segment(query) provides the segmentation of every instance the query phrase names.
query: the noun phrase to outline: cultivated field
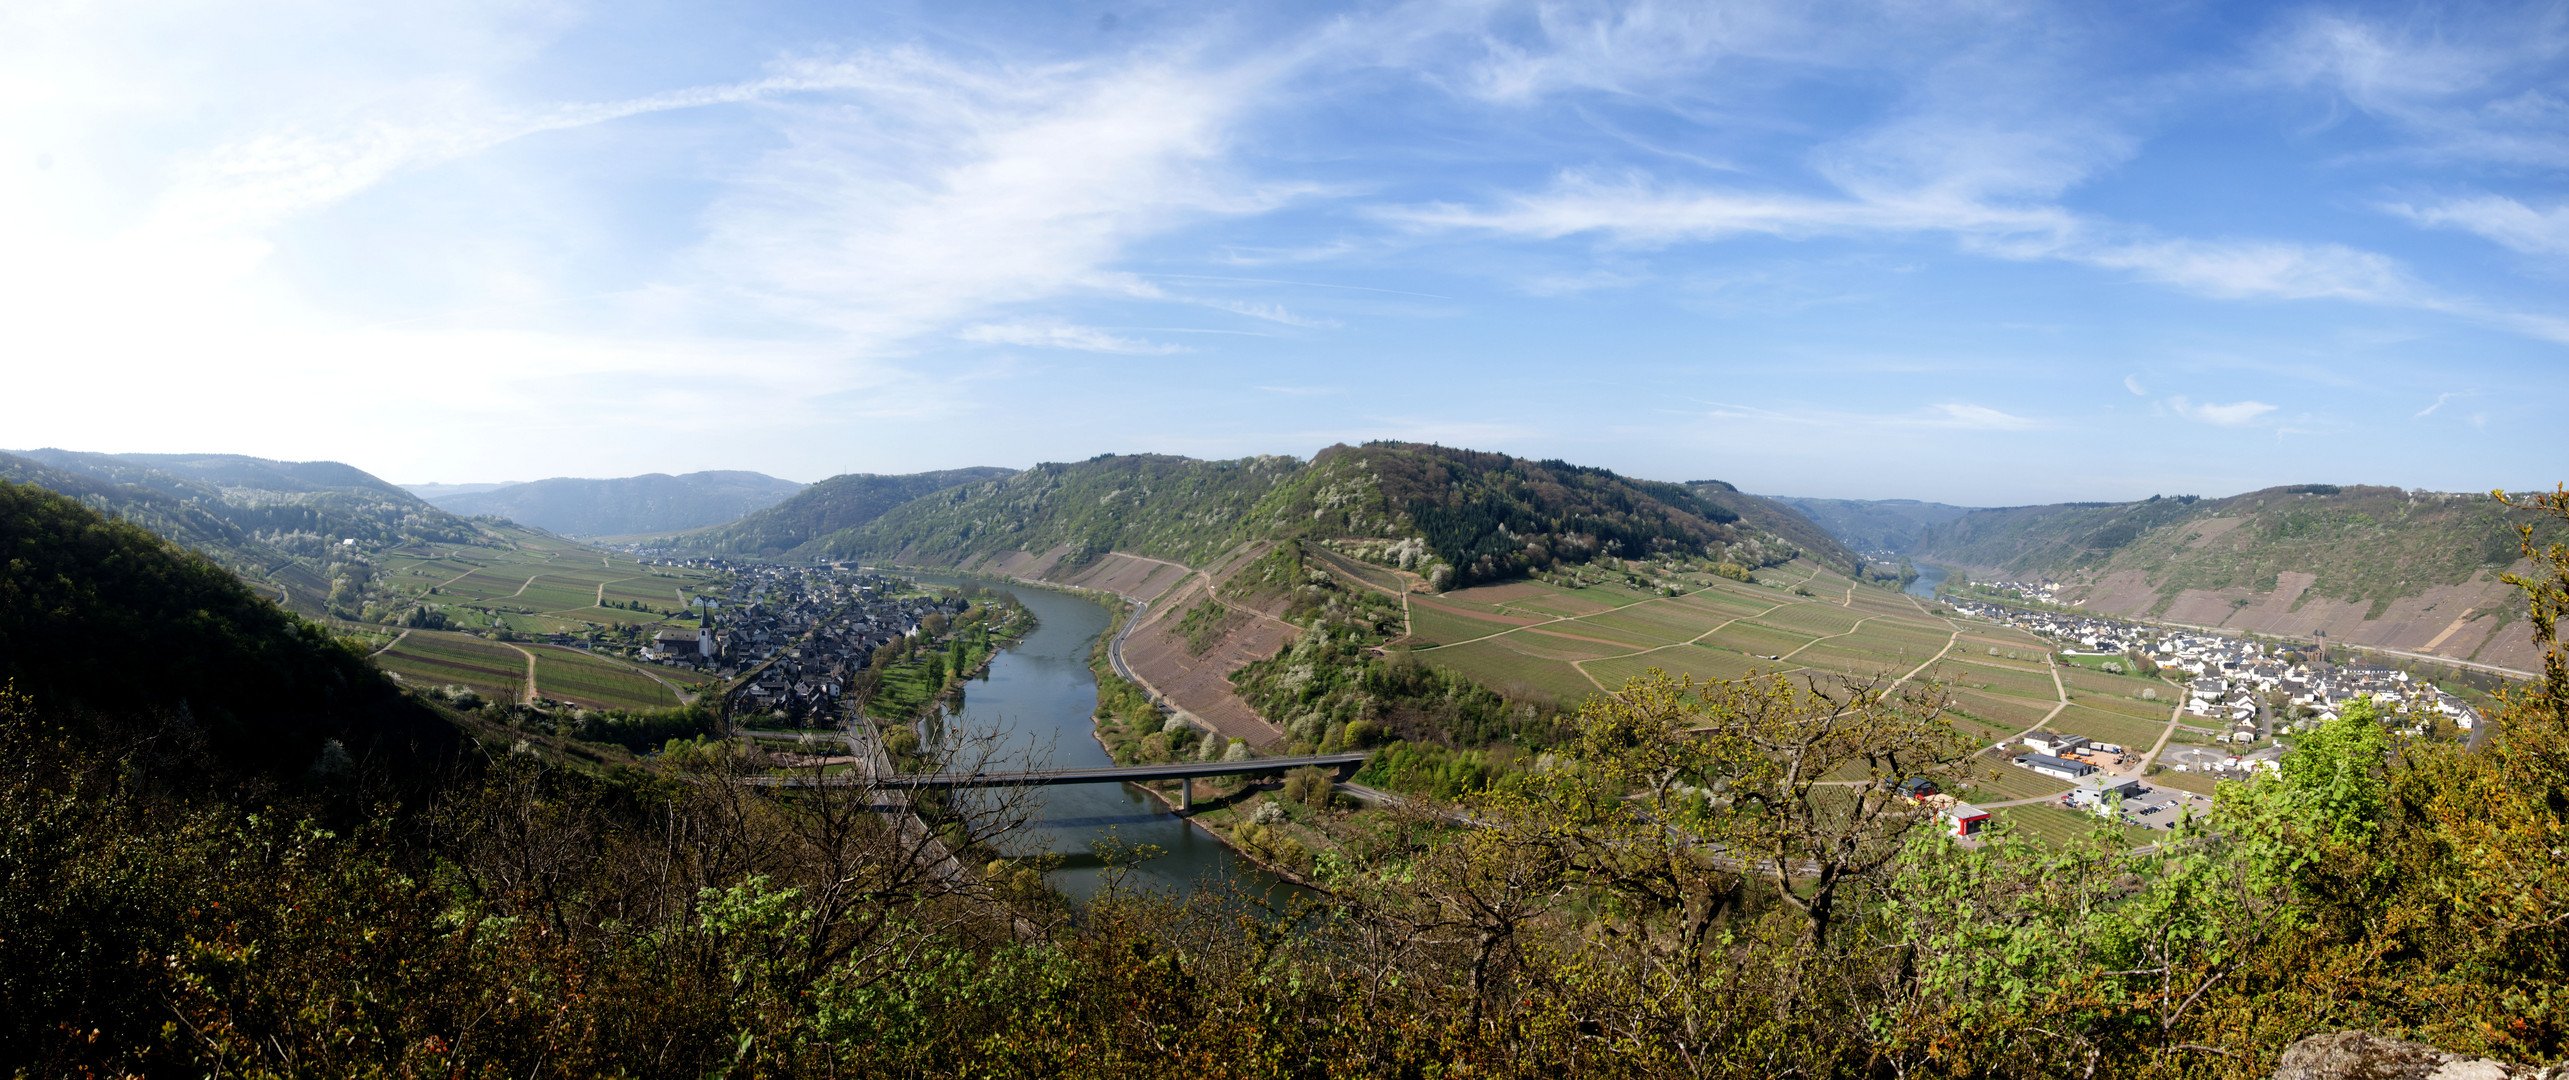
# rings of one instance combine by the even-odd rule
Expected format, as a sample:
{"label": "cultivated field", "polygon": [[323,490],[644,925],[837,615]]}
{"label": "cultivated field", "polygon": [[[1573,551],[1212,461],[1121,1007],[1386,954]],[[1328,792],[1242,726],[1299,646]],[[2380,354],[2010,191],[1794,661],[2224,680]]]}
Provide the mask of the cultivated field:
{"label": "cultivated field", "polygon": [[[2002,808],[1991,813],[2012,828],[2057,846],[2084,840],[2099,828],[2100,818],[2090,814],[2062,809],[2046,805],[2027,805]],[[2123,842],[2136,845],[2151,843],[2161,837],[2156,831],[2140,827],[2116,824],[2108,827],[2113,835]]]}
{"label": "cultivated field", "polygon": [[524,697],[527,657],[513,648],[462,635],[415,630],[393,647],[374,658],[379,667],[398,675],[416,689],[459,684],[497,701],[514,702]]}
{"label": "cultivated field", "polygon": [[525,648],[536,657],[537,692],[541,696],[599,708],[645,709],[671,707],[680,704],[678,697],[662,682],[632,667],[586,655],[579,650],[547,645],[532,645]]}
{"label": "cultivated field", "polygon": [[386,585],[442,610],[454,625],[471,628],[500,627],[531,634],[575,632],[688,618],[692,599],[717,594],[714,576],[699,570],[644,565],[628,557],[606,553],[535,531],[503,526],[494,528],[506,545],[431,545],[389,553],[380,561]]}
{"label": "cultivated field", "polygon": [[[1688,580],[1679,596],[1620,583],[1583,584],[1529,580],[1410,599],[1410,645],[1422,661],[1454,669],[1498,688],[1520,683],[1571,700],[1613,688],[1653,668],[1702,679],[1736,678],[1756,670],[1819,677],[1903,677],[1945,652],[1958,627],[1910,597],[1853,583],[1814,564],[1801,562],[1761,572],[1782,585],[1740,583],[1709,576]],[[2041,696],[2057,700],[2045,675]],[[1810,595],[1789,591],[1798,584]],[[2039,644],[2030,647],[2039,664]]]}

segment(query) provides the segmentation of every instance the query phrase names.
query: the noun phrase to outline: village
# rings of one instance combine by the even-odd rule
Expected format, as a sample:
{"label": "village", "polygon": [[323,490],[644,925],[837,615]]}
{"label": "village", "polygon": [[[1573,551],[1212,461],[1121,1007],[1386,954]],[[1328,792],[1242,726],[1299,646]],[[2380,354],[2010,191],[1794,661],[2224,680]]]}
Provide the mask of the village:
{"label": "village", "polygon": [[[2062,644],[2066,655],[2119,657],[2138,669],[2131,674],[2160,676],[2185,683],[2184,717],[2210,723],[2187,725],[2227,743],[2254,744],[2338,718],[2349,703],[2364,696],[2413,704],[2465,733],[2479,725],[2479,713],[2459,697],[2405,671],[2374,664],[2328,662],[2321,646],[2276,645],[2247,638],[2179,629],[2146,627],[2107,618],[2019,608],[1953,597],[1949,601],[1958,612],[2035,633]],[[2006,582],[2005,588],[2032,588]]]}
{"label": "village", "polygon": [[779,714],[798,726],[831,727],[845,718],[847,689],[884,645],[934,629],[963,610],[965,600],[920,595],[911,582],[844,566],[797,567],[698,559],[683,564],[730,574],[734,585],[727,600],[703,605],[695,629],[663,629],[639,656],[645,662],[691,669],[726,681],[749,677],[731,691],[736,715]]}
{"label": "village", "polygon": [[[2038,729],[1995,751],[2014,766],[2070,785],[2070,791],[2044,799],[2063,808],[2119,817],[2128,824],[2163,829],[2209,803],[2202,794],[2150,784],[2142,778],[2162,770],[2241,780],[2278,768],[2290,735],[2340,718],[2351,703],[2367,695],[2408,709],[2411,716],[2424,716],[2403,732],[2411,737],[2474,731],[2481,723],[2476,709],[2446,690],[2405,671],[2374,664],[2328,662],[2323,648],[2172,628],[2151,627],[2095,616],[2024,608],[1948,594],[1943,598],[1958,614],[2030,632],[2058,644],[2064,662],[2088,661],[2104,672],[2162,679],[2170,685],[2170,740],[2158,752]],[[1939,812],[1957,834],[1970,838],[1987,817],[1985,809],[1952,802]],[[2002,581],[1994,587],[2039,600],[2044,586]]]}

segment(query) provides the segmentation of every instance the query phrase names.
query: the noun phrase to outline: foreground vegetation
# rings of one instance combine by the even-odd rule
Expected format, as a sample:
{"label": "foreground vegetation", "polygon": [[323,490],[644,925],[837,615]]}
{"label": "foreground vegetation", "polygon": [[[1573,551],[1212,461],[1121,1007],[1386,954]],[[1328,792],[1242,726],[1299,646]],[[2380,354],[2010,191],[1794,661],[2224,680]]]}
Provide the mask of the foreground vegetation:
{"label": "foreground vegetation", "polygon": [[[920,799],[912,830],[860,786],[798,791],[747,786],[737,757],[691,752],[650,767],[573,768],[474,713],[392,691],[341,644],[261,604],[225,574],[60,500],[9,487],[0,526],[0,659],[17,688],[0,700],[0,1030],[0,1057],[28,1075],[909,1076],[2266,1076],[2283,1045],[2313,1032],[2366,1026],[2517,1060],[2569,1052],[2569,740],[2569,678],[2553,632],[2569,604],[2569,549],[2550,549],[2528,611],[2550,658],[2546,682],[2509,696],[2486,748],[2397,740],[2360,711],[2303,741],[2269,782],[2223,786],[2215,814],[2173,843],[2134,853],[2112,832],[2053,847],[2003,833],[1974,850],[1942,840],[1890,784],[1974,767],[1937,691],[1884,685],[1642,678],[1590,701],[1548,737],[1550,761],[1445,802],[1414,801],[1309,869],[1327,893],[1278,909],[1212,887],[1180,899],[1113,889],[1073,912],[1008,874],[945,869],[1026,819],[1007,799]],[[43,671],[42,640],[75,615],[98,627],[164,620],[160,649],[119,658],[115,694]],[[169,661],[228,640],[228,679],[201,693]],[[1328,802],[1307,784],[1266,829],[1284,837]],[[923,747],[968,770],[974,746]]]}

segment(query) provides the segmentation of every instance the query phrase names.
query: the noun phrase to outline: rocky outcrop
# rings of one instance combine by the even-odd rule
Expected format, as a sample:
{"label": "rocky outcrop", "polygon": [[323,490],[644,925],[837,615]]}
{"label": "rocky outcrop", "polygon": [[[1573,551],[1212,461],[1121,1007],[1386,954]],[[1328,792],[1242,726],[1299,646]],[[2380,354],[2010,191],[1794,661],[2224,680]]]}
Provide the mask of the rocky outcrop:
{"label": "rocky outcrop", "polygon": [[2509,1065],[2498,1061],[2445,1051],[2429,1045],[2377,1036],[2363,1031],[2348,1031],[2305,1038],[2287,1049],[2281,1057],[2273,1080],[2569,1080],[2569,1066],[2535,1067]]}

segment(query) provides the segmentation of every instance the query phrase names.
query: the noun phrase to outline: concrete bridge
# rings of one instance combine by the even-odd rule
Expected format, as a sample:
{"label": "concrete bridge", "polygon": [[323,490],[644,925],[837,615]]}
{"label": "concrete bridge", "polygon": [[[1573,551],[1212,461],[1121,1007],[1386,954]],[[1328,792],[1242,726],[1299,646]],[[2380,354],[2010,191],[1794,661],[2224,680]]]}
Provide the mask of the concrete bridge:
{"label": "concrete bridge", "polygon": [[[1274,774],[1315,766],[1333,771],[1341,780],[1353,774],[1370,755],[1364,751],[1338,754],[1261,758],[1233,761],[1187,762],[1074,769],[935,774],[843,775],[823,777],[763,777],[750,780],[754,785],[784,787],[851,786],[913,790],[950,790],[959,788],[1049,786],[1070,784],[1121,783],[1214,776]],[[1192,809],[1192,784],[1182,787],[1181,810]]]}

